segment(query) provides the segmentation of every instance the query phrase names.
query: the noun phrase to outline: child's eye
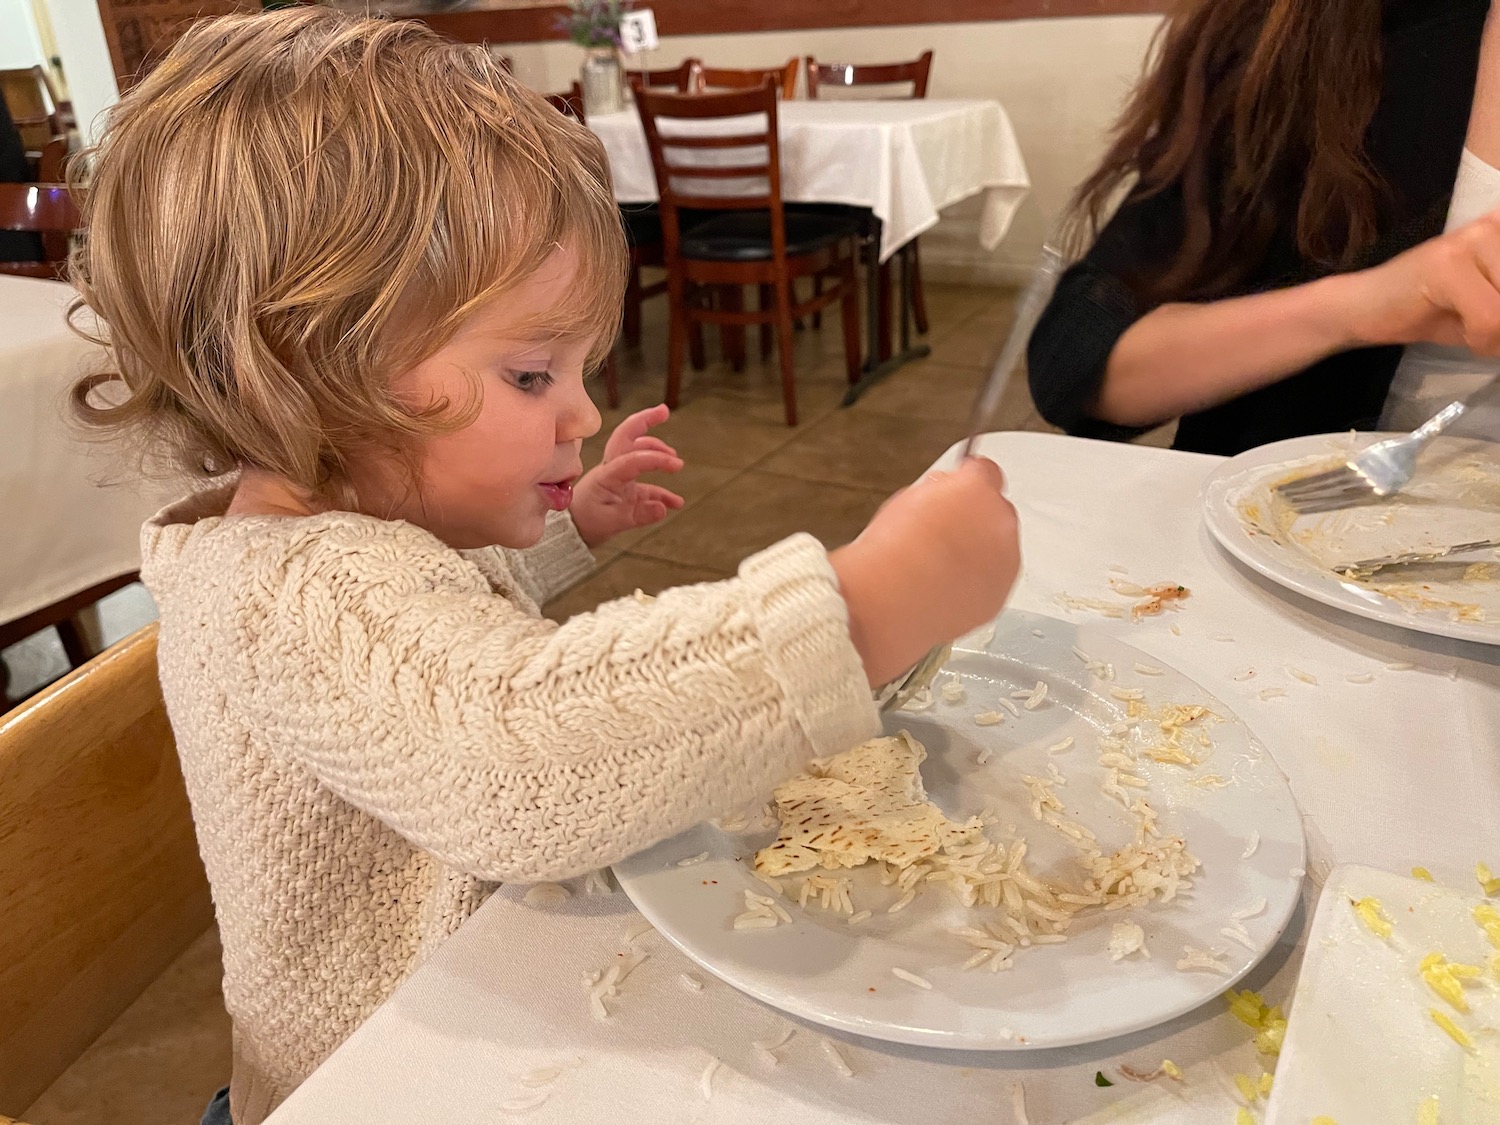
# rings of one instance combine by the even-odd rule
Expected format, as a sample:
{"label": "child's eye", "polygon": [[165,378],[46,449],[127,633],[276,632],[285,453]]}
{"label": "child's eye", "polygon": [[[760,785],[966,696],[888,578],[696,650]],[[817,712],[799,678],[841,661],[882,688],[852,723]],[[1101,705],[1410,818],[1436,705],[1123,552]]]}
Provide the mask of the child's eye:
{"label": "child's eye", "polygon": [[554,380],[550,372],[544,370],[512,371],[512,376],[515,386],[524,392],[533,393],[539,392],[552,384]]}

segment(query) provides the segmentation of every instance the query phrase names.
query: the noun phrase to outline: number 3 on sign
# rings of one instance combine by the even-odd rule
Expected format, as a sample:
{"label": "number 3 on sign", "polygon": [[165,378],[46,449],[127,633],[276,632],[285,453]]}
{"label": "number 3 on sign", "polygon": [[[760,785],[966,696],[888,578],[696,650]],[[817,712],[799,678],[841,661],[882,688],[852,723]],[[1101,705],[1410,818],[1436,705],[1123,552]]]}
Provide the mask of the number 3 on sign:
{"label": "number 3 on sign", "polygon": [[621,20],[620,32],[623,52],[633,55],[643,51],[656,49],[660,43],[653,11],[649,9],[639,9],[623,13]]}

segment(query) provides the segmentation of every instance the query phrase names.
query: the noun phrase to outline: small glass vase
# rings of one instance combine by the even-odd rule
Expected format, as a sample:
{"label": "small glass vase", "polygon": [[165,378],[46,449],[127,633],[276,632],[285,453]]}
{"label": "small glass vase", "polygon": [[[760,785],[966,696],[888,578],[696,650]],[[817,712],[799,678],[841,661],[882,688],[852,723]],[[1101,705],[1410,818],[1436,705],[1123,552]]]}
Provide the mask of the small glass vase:
{"label": "small glass vase", "polygon": [[623,70],[616,50],[612,47],[589,48],[581,70],[581,82],[585,117],[621,112],[624,108]]}

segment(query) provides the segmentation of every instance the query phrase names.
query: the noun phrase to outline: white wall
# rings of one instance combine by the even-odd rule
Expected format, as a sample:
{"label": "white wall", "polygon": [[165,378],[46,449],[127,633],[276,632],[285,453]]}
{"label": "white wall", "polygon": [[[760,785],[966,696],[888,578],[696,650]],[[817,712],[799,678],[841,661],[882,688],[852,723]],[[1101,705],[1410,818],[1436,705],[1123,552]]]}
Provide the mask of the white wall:
{"label": "white wall", "polygon": [[[101,123],[98,116],[118,99],[118,90],[99,13],[94,0],[44,0],[62,62],[75,114],[85,144],[91,143]],[[14,0],[0,0],[1,5]]]}
{"label": "white wall", "polygon": [[47,62],[28,0],[0,0],[0,69],[15,69],[26,68]]}
{"label": "white wall", "polygon": [[[1139,73],[1159,16],[1117,16],[706,36],[680,36],[663,39],[661,47],[631,64],[656,68],[670,66],[691,55],[726,66],[773,65],[807,54],[838,61],[873,62],[912,58],[928,47],[936,53],[929,97],[995,97],[1005,107],[1016,129],[1034,187],[1009,236],[992,255],[982,251],[977,244],[978,208],[974,201],[951,209],[940,226],[922,238],[924,274],[930,278],[1014,283],[1025,276],[1072,191],[1102,153],[1104,137]],[[506,45],[520,79],[545,92],[563,89],[575,78],[582,53],[569,43]]]}

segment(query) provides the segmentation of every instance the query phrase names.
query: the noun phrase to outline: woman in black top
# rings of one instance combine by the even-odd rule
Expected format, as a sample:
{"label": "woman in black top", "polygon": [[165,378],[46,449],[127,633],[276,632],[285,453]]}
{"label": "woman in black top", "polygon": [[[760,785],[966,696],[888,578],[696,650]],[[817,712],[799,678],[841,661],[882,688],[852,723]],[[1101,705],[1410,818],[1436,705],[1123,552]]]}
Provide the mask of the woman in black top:
{"label": "woman in black top", "polygon": [[1028,354],[1031,390],[1043,417],[1076,435],[1124,440],[1178,416],[1177,448],[1225,455],[1290,436],[1375,426],[1405,344],[1420,341],[1466,346],[1477,355],[1500,355],[1500,221],[1493,214],[1447,236],[1441,233],[1471,118],[1500,118],[1500,26],[1486,34],[1486,0],[1192,0],[1166,27],[1157,62],[1133,96],[1102,165],[1081,188],[1073,208],[1074,240],[1085,242],[1111,201],[1125,191],[1125,201],[1060,283],[1032,338]]}

